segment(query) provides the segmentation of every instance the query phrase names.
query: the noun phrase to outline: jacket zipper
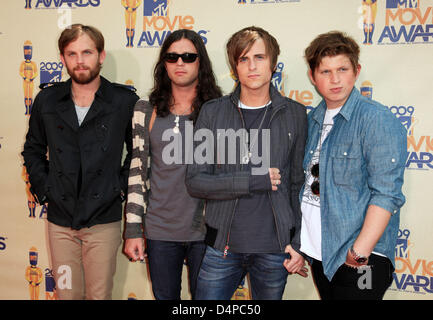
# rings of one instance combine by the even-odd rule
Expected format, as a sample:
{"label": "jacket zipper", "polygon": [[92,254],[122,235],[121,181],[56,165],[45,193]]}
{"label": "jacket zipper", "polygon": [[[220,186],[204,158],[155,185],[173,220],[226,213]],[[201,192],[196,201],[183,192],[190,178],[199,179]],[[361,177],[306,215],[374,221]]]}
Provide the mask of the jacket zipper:
{"label": "jacket zipper", "polygon": [[[271,195],[269,191],[268,190],[268,195],[271,206],[272,211],[274,219],[275,226],[277,233],[278,242],[280,247],[280,250],[283,251],[279,229],[277,224],[277,220],[275,211],[271,197]],[[271,123],[273,118],[281,109],[278,110],[272,114],[271,113],[271,117],[269,121],[269,125]],[[291,135],[289,131],[289,138],[291,141]]]}
{"label": "jacket zipper", "polygon": [[[230,249],[229,244],[231,229],[238,201],[238,197],[235,201],[235,202],[230,220],[230,222],[226,240],[226,244],[224,248],[223,254],[223,258],[226,258],[228,254],[228,250]],[[239,108],[234,102],[233,99],[232,101],[235,105],[236,108],[239,113],[241,120],[243,128],[245,129],[245,122],[242,113]],[[243,168],[243,164],[241,162],[240,167],[241,165],[241,169]]]}
{"label": "jacket zipper", "polygon": [[274,219],[275,226],[276,228],[278,241],[280,248],[281,251],[283,251],[279,229],[277,223],[276,215],[273,204],[270,193],[269,191],[267,192],[268,194],[271,206]]}
{"label": "jacket zipper", "polygon": [[230,247],[229,246],[230,235],[232,224],[234,218],[236,207],[238,202],[238,198],[237,200],[236,198],[232,213],[230,221],[229,228],[226,241],[226,244],[224,248],[223,257],[224,259],[228,255],[228,251]]}
{"label": "jacket zipper", "polygon": [[[236,207],[238,202],[238,199],[235,200],[235,205],[234,205],[231,217],[228,231],[226,240],[226,244],[224,248],[223,254],[223,258],[226,258],[228,254],[229,248],[230,250],[229,244],[231,229]],[[271,203],[271,206],[274,218],[275,225],[277,232],[277,236],[280,248],[280,250],[282,250],[281,241],[277,224],[275,212],[271,198],[269,193],[268,191],[268,195]],[[245,122],[242,113],[239,108],[233,100],[232,101],[235,105],[235,106],[239,113],[242,123],[243,128],[245,129]],[[278,109],[276,113],[275,111],[271,116],[269,123],[270,124],[274,116],[279,111]],[[241,167],[242,169],[243,165],[241,162]]]}

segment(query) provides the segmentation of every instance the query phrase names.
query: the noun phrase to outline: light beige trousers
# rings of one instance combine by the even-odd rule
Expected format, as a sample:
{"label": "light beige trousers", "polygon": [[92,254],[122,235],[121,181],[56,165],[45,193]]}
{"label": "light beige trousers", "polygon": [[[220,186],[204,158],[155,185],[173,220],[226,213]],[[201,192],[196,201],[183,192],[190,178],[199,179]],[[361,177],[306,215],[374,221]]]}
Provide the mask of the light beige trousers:
{"label": "light beige trousers", "polygon": [[96,225],[89,228],[83,228],[79,230],[75,230],[59,226],[52,223],[48,222],[48,231],[51,259],[56,286],[57,297],[61,300],[109,300],[112,298],[113,280],[116,268],[116,259],[118,250],[121,243],[121,221],[112,223]]}

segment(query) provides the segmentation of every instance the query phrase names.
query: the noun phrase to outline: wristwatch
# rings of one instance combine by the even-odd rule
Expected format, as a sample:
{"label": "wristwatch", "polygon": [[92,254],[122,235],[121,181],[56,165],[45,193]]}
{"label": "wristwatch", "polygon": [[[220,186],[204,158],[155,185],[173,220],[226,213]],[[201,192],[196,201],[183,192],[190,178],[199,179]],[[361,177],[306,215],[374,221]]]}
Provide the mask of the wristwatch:
{"label": "wristwatch", "polygon": [[364,256],[359,254],[354,250],[353,245],[352,245],[349,250],[350,253],[352,257],[358,264],[363,265],[367,264],[368,260],[368,257]]}

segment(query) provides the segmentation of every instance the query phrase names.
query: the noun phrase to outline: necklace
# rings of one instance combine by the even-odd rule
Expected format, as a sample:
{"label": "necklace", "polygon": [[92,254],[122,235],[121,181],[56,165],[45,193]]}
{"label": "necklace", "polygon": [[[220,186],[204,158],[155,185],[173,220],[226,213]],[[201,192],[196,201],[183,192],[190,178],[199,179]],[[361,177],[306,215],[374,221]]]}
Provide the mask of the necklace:
{"label": "necklace", "polygon": [[174,121],[175,125],[173,128],[173,132],[176,134],[178,134],[180,131],[179,126],[180,116],[182,116],[186,114],[190,109],[190,107],[188,107],[180,114],[176,114],[173,112],[172,112],[175,116],[175,117]]}
{"label": "necklace", "polygon": [[[247,152],[247,154],[242,157],[242,162],[243,164],[247,164],[249,163],[252,156],[252,151],[254,147],[256,142],[257,142],[259,133],[262,127],[264,121],[266,117],[267,112],[269,108],[268,107],[270,103],[270,101],[265,107],[265,111],[262,118],[258,128],[257,131],[256,135],[255,135],[253,140],[249,146],[246,146]],[[248,139],[248,135],[247,138]],[[247,141],[248,144],[248,140]]]}

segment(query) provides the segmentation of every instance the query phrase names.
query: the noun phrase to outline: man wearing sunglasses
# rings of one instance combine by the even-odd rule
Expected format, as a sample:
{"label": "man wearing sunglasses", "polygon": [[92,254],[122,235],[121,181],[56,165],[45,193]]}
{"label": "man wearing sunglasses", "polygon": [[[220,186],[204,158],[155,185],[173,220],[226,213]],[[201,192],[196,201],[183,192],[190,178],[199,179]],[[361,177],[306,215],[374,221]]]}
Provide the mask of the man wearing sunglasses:
{"label": "man wearing sunglasses", "polygon": [[[149,101],[139,100],[135,106],[133,120],[133,152],[129,178],[128,195],[128,202],[126,207],[125,252],[133,261],[145,259],[143,232],[146,243],[146,251],[149,262],[149,271],[154,295],[157,300],[179,300],[181,296],[181,282],[184,259],[189,270],[189,286],[192,299],[195,298],[196,279],[205,249],[204,241],[203,201],[190,196],[185,188],[186,158],[191,150],[187,150],[186,125],[194,123],[204,102],[221,96],[203,40],[197,33],[191,30],[181,29],[171,33],[163,43],[154,71],[154,86],[149,97]],[[167,155],[172,153],[179,156],[174,161]]]}
{"label": "man wearing sunglasses", "polygon": [[[196,124],[195,131],[209,130],[217,138],[215,146],[210,146],[214,162],[188,165],[186,184],[191,195],[206,199],[206,211],[205,218],[207,226],[206,242],[207,247],[197,282],[197,299],[212,299],[225,300],[230,299],[245,275],[249,273],[253,299],[281,299],[285,288],[288,272],[297,273],[306,276],[303,257],[298,253],[301,216],[298,195],[304,179],[302,164],[307,128],[305,107],[281,95],[271,84],[272,75],[276,68],[279,51],[279,46],[275,38],[266,31],[257,27],[247,27],[235,33],[227,43],[227,53],[231,68],[238,81],[236,89],[229,95],[209,102],[204,105]],[[234,143],[225,148],[220,147],[223,139]],[[239,138],[231,139],[229,132],[239,133]],[[230,151],[236,151],[236,159],[230,159]]]}
{"label": "man wearing sunglasses", "polygon": [[309,78],[324,99],[308,116],[308,137],[304,160],[304,169],[306,173],[305,185],[301,193],[302,207],[301,250],[311,258],[312,273],[321,298],[326,300],[333,299],[382,299],[392,280],[395,247],[399,225],[399,211],[405,200],[402,189],[406,155],[406,131],[397,118],[384,106],[363,96],[354,86],[362,68],[359,64],[359,47],[353,39],[340,32],[330,32],[317,36],[305,51],[305,56],[309,66]]}

